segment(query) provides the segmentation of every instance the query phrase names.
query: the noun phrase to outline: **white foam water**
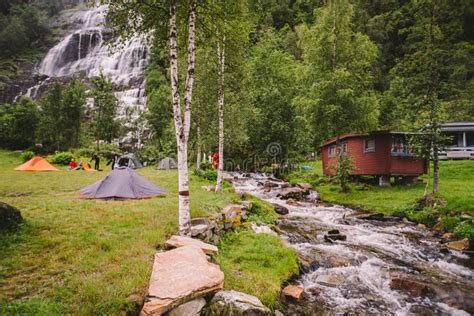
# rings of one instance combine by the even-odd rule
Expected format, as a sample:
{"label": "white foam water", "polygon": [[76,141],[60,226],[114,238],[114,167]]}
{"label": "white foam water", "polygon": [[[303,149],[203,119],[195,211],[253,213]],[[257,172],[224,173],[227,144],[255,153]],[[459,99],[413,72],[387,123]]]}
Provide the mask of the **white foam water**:
{"label": "white foam water", "polygon": [[[456,252],[441,254],[439,241],[428,231],[420,229],[410,223],[396,222],[389,223],[359,219],[355,211],[341,206],[325,206],[310,202],[301,202],[297,205],[288,205],[287,201],[277,197],[283,186],[265,186],[265,182],[274,182],[269,176],[249,174],[245,177],[236,173],[226,175],[233,183],[237,192],[252,194],[270,203],[282,205],[290,211],[278,224],[283,238],[294,247],[299,254],[305,258],[313,258],[316,263],[313,270],[307,271],[299,278],[299,283],[304,286],[308,300],[302,303],[317,309],[324,314],[328,312],[336,314],[381,314],[404,315],[421,313],[428,311],[433,314],[466,315],[474,309],[474,270],[461,265],[456,260],[467,256]],[[418,297],[391,284],[395,278],[418,284],[424,284],[435,293]],[[328,231],[337,229],[348,238],[344,241],[326,242],[323,237]],[[317,282],[318,277],[326,275],[339,277],[340,284],[332,285]],[[332,258],[339,260],[339,264],[328,264]]]}

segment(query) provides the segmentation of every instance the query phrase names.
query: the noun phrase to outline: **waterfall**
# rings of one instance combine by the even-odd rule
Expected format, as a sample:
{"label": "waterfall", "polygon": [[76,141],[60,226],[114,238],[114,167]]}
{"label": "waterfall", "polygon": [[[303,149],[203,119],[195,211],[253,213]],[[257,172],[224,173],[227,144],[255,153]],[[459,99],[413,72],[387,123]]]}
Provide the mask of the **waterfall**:
{"label": "waterfall", "polygon": [[124,41],[114,36],[112,29],[105,24],[107,5],[97,6],[90,8],[81,7],[68,16],[67,20],[73,25],[71,31],[67,32],[60,42],[50,49],[36,69],[41,78],[35,85],[28,88],[16,97],[15,102],[22,95],[26,95],[35,99],[40,97],[51,82],[50,78],[67,77],[78,74],[82,74],[87,78],[97,76],[101,73],[109,77],[117,88],[116,95],[120,102],[119,115],[120,117],[127,107],[138,107],[144,111],[146,103],[144,73],[149,57],[149,47],[145,45],[142,37],[138,36]]}

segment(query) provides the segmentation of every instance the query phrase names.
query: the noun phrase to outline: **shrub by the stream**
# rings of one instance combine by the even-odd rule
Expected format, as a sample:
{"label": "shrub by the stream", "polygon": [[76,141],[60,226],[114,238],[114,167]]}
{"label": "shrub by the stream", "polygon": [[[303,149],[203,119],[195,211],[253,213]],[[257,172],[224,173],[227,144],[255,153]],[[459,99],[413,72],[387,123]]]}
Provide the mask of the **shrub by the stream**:
{"label": "shrub by the stream", "polygon": [[454,231],[456,237],[461,239],[464,238],[468,238],[470,242],[471,248],[474,248],[474,225],[467,223],[462,223],[458,225],[457,225]]}
{"label": "shrub by the stream", "polygon": [[211,181],[216,181],[217,179],[217,171],[212,169],[195,169],[194,172],[195,175],[203,179],[205,179]]}
{"label": "shrub by the stream", "polygon": [[275,224],[277,220],[276,214],[272,205],[266,202],[259,199],[254,198],[250,198],[252,203],[252,207],[249,212],[248,221],[252,221],[257,223],[270,224]]}
{"label": "shrub by the stream", "polygon": [[460,222],[460,217],[448,216],[442,219],[441,222],[442,223],[445,230],[448,231],[452,232],[457,227]]}
{"label": "shrub by the stream", "polygon": [[55,154],[51,160],[52,164],[68,165],[70,162],[74,157],[74,155],[70,152],[62,152]]}
{"label": "shrub by the stream", "polygon": [[20,155],[20,159],[24,162],[25,162],[33,158],[36,155],[31,151],[23,151]]}

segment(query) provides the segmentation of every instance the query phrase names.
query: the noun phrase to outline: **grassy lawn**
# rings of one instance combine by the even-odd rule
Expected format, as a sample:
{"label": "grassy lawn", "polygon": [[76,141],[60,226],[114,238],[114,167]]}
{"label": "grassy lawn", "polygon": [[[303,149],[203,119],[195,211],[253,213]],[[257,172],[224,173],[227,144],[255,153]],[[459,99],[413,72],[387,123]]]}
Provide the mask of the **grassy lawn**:
{"label": "grassy lawn", "polygon": [[298,266],[296,258],[296,254],[294,250],[286,247],[280,239],[276,236],[265,234],[256,234],[250,231],[243,230],[239,232],[227,234],[223,242],[220,243],[220,252],[217,259],[225,275],[225,288],[232,289],[256,296],[267,306],[274,308],[278,306],[278,301],[281,285],[292,276],[298,274]]}
{"label": "grassy lawn", "polygon": [[[105,176],[106,172],[65,171],[45,173],[25,173],[12,170],[21,163],[18,154],[0,150],[0,199],[20,209],[26,223],[18,233],[0,235],[0,314],[116,314],[120,311],[133,308],[133,304],[127,298],[132,294],[144,294],[147,288],[153,255],[167,237],[177,231],[177,171],[156,171],[151,168],[140,169],[139,173],[168,191],[165,197],[133,201],[104,201],[83,199],[77,191]],[[192,176],[190,183],[192,216],[213,215],[222,207],[239,199],[237,194],[229,192],[217,195],[202,188],[208,182]]]}
{"label": "grassy lawn", "polygon": [[[446,218],[450,225],[445,225],[447,231],[453,230],[459,221],[458,217],[463,214],[474,216],[474,161],[465,160],[461,161],[440,161],[440,192],[438,196],[446,200],[447,204],[439,207],[435,210],[427,210],[419,212],[413,211],[416,201],[423,195],[426,184],[421,184],[413,186],[401,186],[381,187],[370,185],[351,185],[351,190],[348,194],[340,192],[338,185],[327,180],[322,173],[322,161],[302,163],[311,166],[313,170],[305,171],[296,171],[289,176],[289,181],[293,183],[305,181],[312,183],[320,193],[323,201],[359,207],[365,210],[381,212],[388,214],[396,214],[405,215],[411,219],[431,225],[435,223],[438,217]],[[431,184],[432,180],[426,175],[422,177],[423,181]],[[472,225],[470,229],[465,224],[464,229],[470,230],[471,239],[474,229]]]}

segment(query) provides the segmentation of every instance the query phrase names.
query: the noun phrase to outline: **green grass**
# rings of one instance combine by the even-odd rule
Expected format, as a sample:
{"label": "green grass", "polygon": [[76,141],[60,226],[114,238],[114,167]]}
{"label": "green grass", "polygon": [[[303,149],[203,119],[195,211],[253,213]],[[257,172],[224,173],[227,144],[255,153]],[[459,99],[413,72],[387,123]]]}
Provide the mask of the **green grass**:
{"label": "green grass", "polygon": [[[305,182],[312,183],[321,196],[322,200],[333,203],[337,203],[360,208],[364,210],[381,212],[388,215],[403,215],[415,221],[431,225],[437,222],[439,218],[445,224],[445,231],[456,231],[459,216],[463,214],[474,216],[474,161],[464,160],[462,161],[440,161],[440,193],[436,195],[446,201],[446,205],[440,206],[433,210],[414,211],[416,200],[423,196],[427,182],[429,183],[428,192],[430,192],[432,180],[427,174],[420,178],[426,183],[413,186],[402,186],[380,187],[373,185],[352,184],[350,193],[343,193],[339,190],[339,186],[322,175],[322,161],[312,162],[306,162],[301,165],[310,165],[313,169],[309,171],[295,171],[289,177],[290,183]],[[458,237],[469,237],[474,235],[474,226],[468,224],[457,230],[464,233],[458,233]],[[471,229],[465,228],[470,225]]]}
{"label": "green grass", "polygon": [[[146,291],[151,269],[153,255],[169,236],[177,231],[177,171],[156,171],[151,168],[140,169],[139,173],[168,191],[165,197],[133,201],[104,201],[83,199],[77,191],[105,176],[107,172],[92,172],[66,171],[64,166],[60,172],[30,173],[19,172],[12,169],[22,163],[17,153],[0,151],[0,200],[19,208],[26,222],[18,233],[0,235],[0,314],[117,314],[121,311],[133,309],[133,305],[127,298],[132,294],[143,295]],[[202,187],[211,183],[192,176],[190,180],[191,212],[193,217],[214,215],[224,206],[241,198],[230,190],[221,194],[207,192]]]}
{"label": "green grass", "polygon": [[293,249],[286,247],[278,237],[267,234],[256,234],[250,231],[243,231],[232,233],[228,233],[223,241],[219,246],[219,254],[217,259],[225,275],[225,289],[232,289],[256,296],[266,305],[272,308],[277,308],[281,285],[292,276],[298,274],[298,266],[295,252]]}

